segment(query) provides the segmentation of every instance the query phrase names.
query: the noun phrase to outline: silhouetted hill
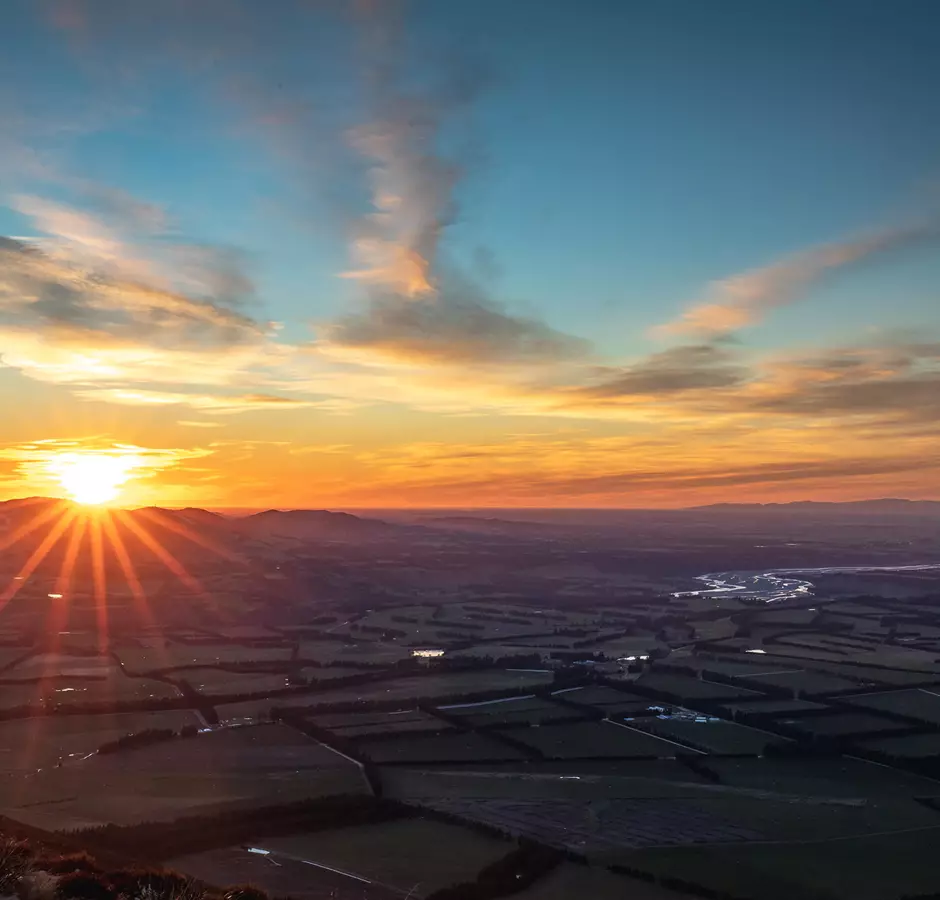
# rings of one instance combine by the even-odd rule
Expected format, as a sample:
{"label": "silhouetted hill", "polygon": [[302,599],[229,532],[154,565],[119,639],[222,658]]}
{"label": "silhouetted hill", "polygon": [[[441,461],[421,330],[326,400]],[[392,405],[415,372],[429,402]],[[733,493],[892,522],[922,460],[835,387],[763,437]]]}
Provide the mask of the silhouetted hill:
{"label": "silhouetted hill", "polygon": [[272,509],[232,521],[232,527],[243,533],[255,538],[274,537],[285,537],[303,540],[351,540],[390,536],[402,528],[377,519],[363,518],[349,513],[320,510],[276,510]]}

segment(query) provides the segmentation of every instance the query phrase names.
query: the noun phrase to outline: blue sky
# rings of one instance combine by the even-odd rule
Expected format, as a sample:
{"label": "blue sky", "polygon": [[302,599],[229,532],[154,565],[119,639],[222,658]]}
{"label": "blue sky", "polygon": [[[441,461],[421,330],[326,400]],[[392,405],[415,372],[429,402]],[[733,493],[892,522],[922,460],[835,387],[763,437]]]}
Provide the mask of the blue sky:
{"label": "blue sky", "polygon": [[[940,200],[939,7],[928,0],[797,2],[502,2],[381,4],[220,3],[129,6],[105,0],[12,0],[0,39],[0,110],[9,138],[0,145],[0,231],[100,278],[145,281],[229,311],[237,272],[240,321],[177,330],[172,351],[187,346],[177,383],[155,370],[158,353],[131,306],[109,308],[103,324],[100,300],[84,297],[66,318],[122,335],[122,352],[108,350],[106,373],[83,374],[63,349],[61,326],[31,305],[10,313],[0,379],[55,396],[78,417],[144,417],[177,444],[192,432],[175,424],[196,417],[240,440],[260,430],[271,436],[354,431],[348,458],[354,469],[375,446],[405,448],[401,435],[511,442],[521,429],[579,429],[593,439],[645,437],[681,456],[677,427],[711,434],[719,422],[766,429],[765,417],[785,409],[772,428],[812,428],[847,415],[873,440],[900,417],[911,441],[929,409],[897,410],[897,396],[927,397],[940,323],[937,225]],[[442,463],[442,482],[420,488],[428,495],[460,491]],[[816,363],[821,354],[840,379],[838,397]],[[425,286],[403,288],[404,269],[427,275]],[[814,262],[810,255],[829,246],[837,261]],[[42,276],[58,284],[72,277],[58,268]],[[406,492],[381,480],[382,499]],[[385,209],[378,183],[398,198]],[[164,303],[147,321],[166,324]],[[127,392],[147,396],[135,410]]]}

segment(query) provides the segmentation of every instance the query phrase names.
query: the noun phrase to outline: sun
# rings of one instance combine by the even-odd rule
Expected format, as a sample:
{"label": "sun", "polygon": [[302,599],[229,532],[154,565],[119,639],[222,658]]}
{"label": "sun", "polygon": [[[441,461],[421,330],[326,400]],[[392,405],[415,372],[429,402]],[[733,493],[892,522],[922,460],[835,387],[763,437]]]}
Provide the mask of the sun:
{"label": "sun", "polygon": [[50,462],[50,469],[70,499],[80,504],[94,506],[109,503],[117,498],[123,485],[139,465],[137,458],[131,455],[98,453],[62,453]]}

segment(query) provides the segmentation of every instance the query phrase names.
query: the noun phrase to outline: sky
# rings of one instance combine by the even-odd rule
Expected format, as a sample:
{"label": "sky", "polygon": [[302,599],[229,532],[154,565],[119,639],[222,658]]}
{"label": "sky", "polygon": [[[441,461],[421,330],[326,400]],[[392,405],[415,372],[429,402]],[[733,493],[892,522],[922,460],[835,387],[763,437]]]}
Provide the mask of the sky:
{"label": "sky", "polygon": [[158,4],[103,0],[7,0],[0,41],[0,498],[55,493],[63,459],[89,455],[120,462],[123,503],[221,507],[675,507],[727,501],[849,500],[876,497],[940,498],[940,57],[940,6],[931,0],[805,0],[754,4],[751,0],[383,2],[379,0],[166,0]]}

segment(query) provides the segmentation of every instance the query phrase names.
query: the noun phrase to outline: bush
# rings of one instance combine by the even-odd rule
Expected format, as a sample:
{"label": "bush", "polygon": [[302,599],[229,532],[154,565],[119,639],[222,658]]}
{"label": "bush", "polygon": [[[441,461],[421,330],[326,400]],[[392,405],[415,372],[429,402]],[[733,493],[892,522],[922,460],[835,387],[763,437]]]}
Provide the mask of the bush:
{"label": "bush", "polygon": [[86,853],[74,853],[51,857],[39,857],[34,864],[34,868],[61,875],[77,872],[100,874],[101,870],[93,858]]}
{"label": "bush", "polygon": [[11,840],[0,842],[0,892],[9,893],[15,888],[20,877],[30,869],[31,855],[28,846],[22,842]]}
{"label": "bush", "polygon": [[76,900],[116,900],[117,895],[111,884],[102,876],[98,874],[85,872],[74,872],[58,878],[57,893],[58,898],[76,898]]}
{"label": "bush", "polygon": [[269,900],[268,895],[265,891],[250,885],[234,886],[225,892],[224,900]]}

